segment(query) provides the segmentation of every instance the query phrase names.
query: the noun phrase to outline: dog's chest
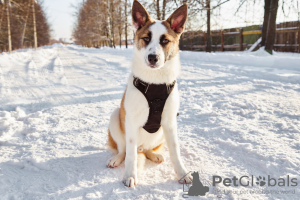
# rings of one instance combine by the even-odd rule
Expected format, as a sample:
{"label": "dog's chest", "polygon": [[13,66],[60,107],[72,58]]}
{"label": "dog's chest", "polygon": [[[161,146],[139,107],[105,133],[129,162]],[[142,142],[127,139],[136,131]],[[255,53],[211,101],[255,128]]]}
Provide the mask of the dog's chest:
{"label": "dog's chest", "polygon": [[134,86],[142,93],[147,101],[149,109],[149,112],[147,121],[143,127],[148,133],[154,133],[158,131],[158,130],[161,126],[161,119],[163,110],[166,102],[175,85],[176,81],[175,81],[171,84],[151,84],[141,81],[139,78],[135,77],[133,81]]}
{"label": "dog's chest", "polygon": [[[125,102],[126,115],[131,118],[131,120],[138,124],[140,127],[144,127],[149,133],[153,133],[157,132],[160,127],[161,122],[163,117],[168,117],[169,113],[169,108],[173,108],[168,104],[173,104],[173,100],[174,96],[172,91],[174,87],[175,83],[172,86],[168,87],[149,88],[145,83],[138,83],[143,84],[140,90],[135,85],[133,76],[131,77],[128,83],[126,95]],[[158,90],[162,94],[150,94],[152,89],[152,93],[157,93]],[[149,122],[149,116],[153,117]],[[145,128],[146,126],[151,129]],[[177,114],[175,110],[175,115]],[[178,91],[174,91],[175,93]]]}

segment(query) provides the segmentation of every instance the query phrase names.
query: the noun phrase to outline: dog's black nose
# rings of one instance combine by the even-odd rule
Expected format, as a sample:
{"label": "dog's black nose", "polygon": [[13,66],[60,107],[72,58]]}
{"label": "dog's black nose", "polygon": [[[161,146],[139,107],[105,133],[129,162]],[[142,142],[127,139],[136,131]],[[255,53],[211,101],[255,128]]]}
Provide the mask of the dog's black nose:
{"label": "dog's black nose", "polygon": [[154,54],[149,54],[148,56],[148,60],[151,65],[155,65],[156,64],[158,60],[158,56]]}

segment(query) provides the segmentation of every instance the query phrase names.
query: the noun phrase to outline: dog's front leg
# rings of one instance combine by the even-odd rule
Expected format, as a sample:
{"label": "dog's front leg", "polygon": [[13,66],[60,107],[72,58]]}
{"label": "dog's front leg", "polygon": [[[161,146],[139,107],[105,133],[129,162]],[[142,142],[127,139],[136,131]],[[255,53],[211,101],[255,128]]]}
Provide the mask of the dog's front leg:
{"label": "dog's front leg", "polygon": [[190,183],[191,183],[192,179],[191,175],[188,175],[187,174],[188,172],[184,166],[180,157],[180,151],[177,134],[177,127],[176,118],[172,123],[163,125],[163,129],[167,145],[169,150],[170,156],[171,161],[174,167],[174,169],[178,179],[180,179],[184,176],[187,175],[184,179],[183,178],[183,182]]}
{"label": "dog's front leg", "polygon": [[134,123],[125,122],[126,136],[126,148],[125,167],[125,173],[123,179],[124,184],[129,187],[133,187],[138,184],[137,183],[137,140],[139,131],[139,127],[134,126]]}

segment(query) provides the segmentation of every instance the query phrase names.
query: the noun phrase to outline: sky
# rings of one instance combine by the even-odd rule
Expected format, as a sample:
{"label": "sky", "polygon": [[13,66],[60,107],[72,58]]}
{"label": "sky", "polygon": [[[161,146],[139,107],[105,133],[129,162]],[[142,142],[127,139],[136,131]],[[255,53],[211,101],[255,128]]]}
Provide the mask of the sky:
{"label": "sky", "polygon": [[[221,9],[217,9],[213,11],[212,20],[212,29],[232,28],[237,27],[241,27],[256,24],[261,24],[263,19],[263,12],[264,0],[256,0],[256,4],[253,5],[253,1],[247,1],[236,15],[234,14],[237,9],[239,5],[240,0],[232,0],[222,5]],[[56,39],[63,38],[72,38],[72,32],[76,19],[74,15],[77,9],[76,8],[84,0],[44,0],[44,9],[47,14],[49,22],[53,31],[51,36]],[[281,22],[288,21],[298,20],[300,16],[299,10],[294,9],[297,7],[296,2],[298,2],[294,0],[294,8],[290,8],[286,6],[285,10],[285,14],[283,14],[281,4],[279,5],[277,23]],[[201,17],[200,12],[198,18],[192,25],[194,30],[205,30],[205,18]],[[211,0],[213,7],[214,0]],[[203,16],[205,16],[205,12],[203,12]]]}
{"label": "sky", "polygon": [[43,5],[45,11],[48,17],[48,20],[50,24],[53,31],[52,33],[52,37],[56,39],[63,38],[71,38],[72,36],[72,32],[74,24],[76,20],[76,18],[74,15],[75,11],[76,13],[76,8],[71,5],[78,6],[81,1],[82,3],[82,0],[44,0]]}

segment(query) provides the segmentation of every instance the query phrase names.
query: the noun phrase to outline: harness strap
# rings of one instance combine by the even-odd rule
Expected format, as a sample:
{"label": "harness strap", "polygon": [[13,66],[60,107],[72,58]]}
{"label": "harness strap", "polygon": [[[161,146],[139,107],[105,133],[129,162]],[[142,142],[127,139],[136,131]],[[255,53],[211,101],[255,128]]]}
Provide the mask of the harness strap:
{"label": "harness strap", "polygon": [[153,84],[147,83],[143,81],[136,77],[134,77],[133,83],[136,88],[144,95],[148,103],[149,107],[149,114],[148,119],[146,123],[143,127],[146,131],[150,133],[154,133],[157,132],[161,125],[161,117],[165,103],[169,95],[172,91],[176,83],[176,79],[172,84],[169,85],[165,84]]}

